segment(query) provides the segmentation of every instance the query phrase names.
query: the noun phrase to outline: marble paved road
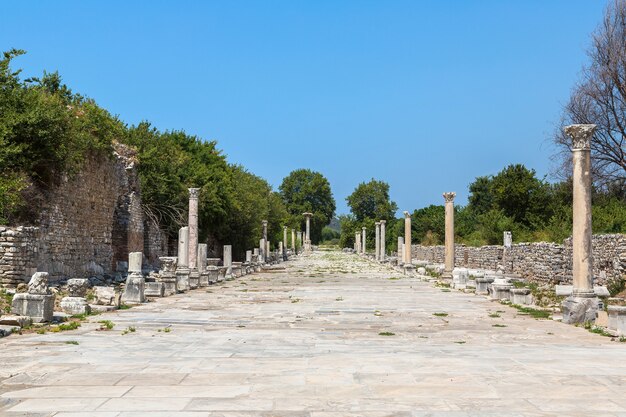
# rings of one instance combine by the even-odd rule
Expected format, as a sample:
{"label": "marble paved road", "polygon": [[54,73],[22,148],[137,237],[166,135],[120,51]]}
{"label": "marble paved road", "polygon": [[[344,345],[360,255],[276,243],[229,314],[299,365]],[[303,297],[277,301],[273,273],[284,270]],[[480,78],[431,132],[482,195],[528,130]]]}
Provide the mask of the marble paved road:
{"label": "marble paved road", "polygon": [[[0,340],[0,416],[225,416],[304,416],[309,417],[398,416],[626,416],[626,344],[552,321],[541,321],[517,314],[513,309],[471,294],[443,291],[429,283],[400,277],[397,273],[351,255],[323,252],[285,264],[286,271],[251,275],[220,285],[160,300],[128,310],[93,317],[78,330],[54,334],[14,336]],[[112,331],[96,331],[98,319],[116,323]],[[137,331],[122,334],[129,327]]]}

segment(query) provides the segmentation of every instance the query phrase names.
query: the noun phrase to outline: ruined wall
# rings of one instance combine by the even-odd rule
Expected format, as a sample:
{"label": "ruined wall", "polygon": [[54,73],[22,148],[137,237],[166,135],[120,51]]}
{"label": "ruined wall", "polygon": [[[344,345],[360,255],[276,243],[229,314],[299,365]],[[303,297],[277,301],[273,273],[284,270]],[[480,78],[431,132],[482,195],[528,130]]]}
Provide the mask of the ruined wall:
{"label": "ruined wall", "polygon": [[[0,286],[14,286],[20,282],[27,282],[35,269],[49,272],[51,282],[77,277],[111,277],[127,269],[128,252],[144,251],[144,221],[141,206],[139,181],[137,172],[135,151],[124,145],[116,144],[112,156],[90,156],[76,176],[62,179],[60,184],[49,191],[40,209],[39,218],[33,227],[0,228]],[[152,258],[162,256],[157,248],[162,247],[157,231],[150,234],[149,246]]]}
{"label": "ruined wall", "polygon": [[[524,243],[514,244],[511,248],[495,245],[476,247],[469,247],[462,245],[455,245],[455,266],[496,270],[499,267],[503,267],[505,272],[519,275],[528,279],[543,282],[557,282],[572,283],[572,244],[571,239],[566,239],[563,244],[541,242],[535,243]],[[598,284],[604,284],[607,279],[624,275],[626,271],[626,235],[615,234],[611,235],[593,235],[593,254],[594,276]],[[412,252],[414,259],[423,260],[435,263],[444,263],[444,246],[430,246],[412,245]]]}

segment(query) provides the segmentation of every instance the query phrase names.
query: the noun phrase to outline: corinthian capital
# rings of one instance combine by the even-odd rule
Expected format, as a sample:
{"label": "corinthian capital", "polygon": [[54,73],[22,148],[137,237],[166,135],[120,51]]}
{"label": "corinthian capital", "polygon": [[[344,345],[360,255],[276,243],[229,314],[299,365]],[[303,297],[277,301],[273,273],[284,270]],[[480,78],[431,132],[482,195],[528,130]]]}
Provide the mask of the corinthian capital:
{"label": "corinthian capital", "polygon": [[564,127],[564,133],[572,139],[572,150],[590,150],[590,145],[591,139],[596,128],[596,124],[575,124]]}
{"label": "corinthian capital", "polygon": [[199,195],[200,188],[190,188],[188,189],[189,193],[189,198],[192,199],[198,199]]}
{"label": "corinthian capital", "polygon": [[442,194],[446,203],[450,203],[453,202],[456,195],[456,193],[454,192],[446,192]]}

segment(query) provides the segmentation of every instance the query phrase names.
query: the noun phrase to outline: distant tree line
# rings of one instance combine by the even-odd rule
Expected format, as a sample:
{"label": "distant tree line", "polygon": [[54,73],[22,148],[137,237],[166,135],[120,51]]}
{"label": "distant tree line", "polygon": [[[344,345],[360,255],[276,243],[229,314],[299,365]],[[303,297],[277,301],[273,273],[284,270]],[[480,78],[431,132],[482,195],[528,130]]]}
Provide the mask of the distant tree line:
{"label": "distant tree line", "polygon": [[[466,206],[455,204],[455,236],[457,242],[473,246],[502,243],[504,231],[512,231],[515,242],[545,241],[560,242],[571,235],[572,223],[572,183],[568,180],[552,184],[537,177],[535,172],[520,164],[508,166],[494,176],[478,176],[469,186],[469,200]],[[367,226],[368,248],[374,248],[374,222],[383,219],[387,220],[386,246],[392,251],[397,247],[397,236],[404,236],[404,218],[395,218],[396,204],[389,199],[389,187],[386,183],[373,180],[366,184],[360,184],[348,199],[352,214],[341,217],[341,244],[345,247],[353,247],[354,233]],[[595,188],[593,194],[593,233],[626,233],[626,193],[623,187],[617,187]],[[445,219],[444,204],[425,207],[412,211],[412,242],[427,245],[443,244],[445,236]]]}

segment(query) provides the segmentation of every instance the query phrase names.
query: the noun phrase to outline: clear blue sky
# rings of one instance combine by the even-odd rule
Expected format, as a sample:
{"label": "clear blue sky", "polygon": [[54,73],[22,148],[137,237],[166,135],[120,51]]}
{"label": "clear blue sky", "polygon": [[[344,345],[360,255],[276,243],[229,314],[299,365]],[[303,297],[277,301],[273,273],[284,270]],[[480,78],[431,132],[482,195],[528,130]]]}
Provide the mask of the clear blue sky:
{"label": "clear blue sky", "polygon": [[494,174],[509,163],[522,163],[543,175],[550,173],[551,135],[586,58],[590,35],[601,19],[606,1],[574,0],[286,1],[104,1],[8,1],[1,4],[0,44],[4,50],[14,47],[29,51],[14,63],[31,76],[58,69],[65,82],[131,124],[147,119],[160,129],[181,129],[204,138],[217,140],[230,162],[239,163],[277,187],[290,170],[305,167],[322,172],[330,181],[340,213],[349,212],[344,200],[358,183],[374,178],[389,182],[392,197],[403,211],[443,202],[441,192],[456,190],[460,204],[467,203],[467,186],[476,176]]}

